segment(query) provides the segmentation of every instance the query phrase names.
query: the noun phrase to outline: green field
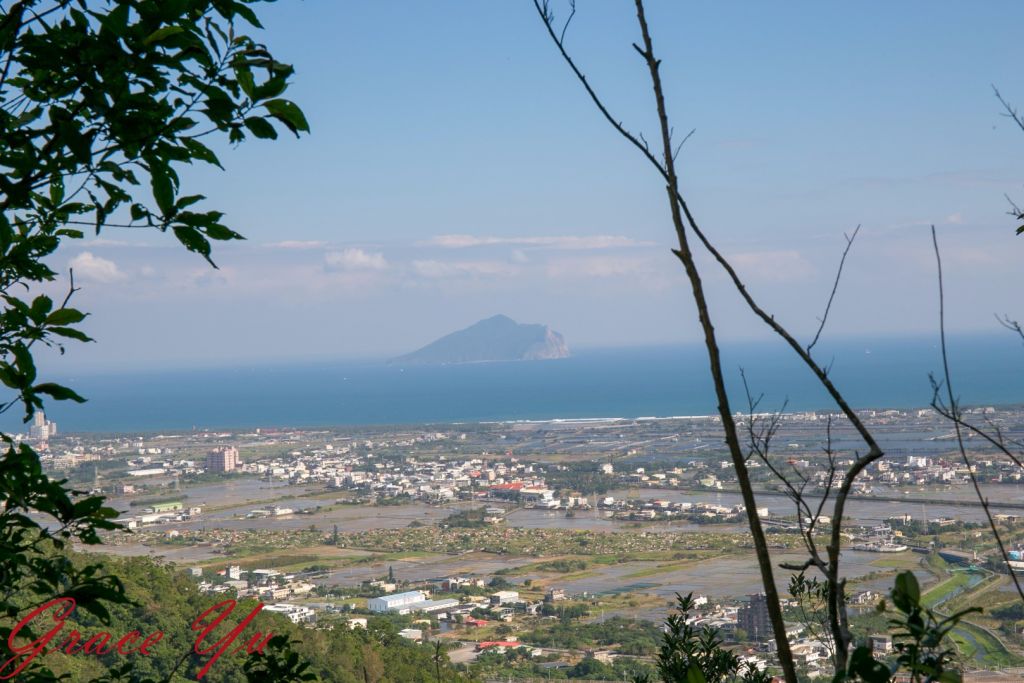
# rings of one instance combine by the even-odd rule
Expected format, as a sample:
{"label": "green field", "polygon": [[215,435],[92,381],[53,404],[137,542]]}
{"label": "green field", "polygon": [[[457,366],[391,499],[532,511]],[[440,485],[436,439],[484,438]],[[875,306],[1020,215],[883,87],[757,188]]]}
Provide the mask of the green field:
{"label": "green field", "polygon": [[958,572],[946,579],[928,589],[922,596],[922,602],[927,606],[931,607],[941,602],[955,592],[969,583],[971,576],[965,572]]}
{"label": "green field", "polygon": [[973,660],[988,666],[1003,667],[1019,665],[1020,659],[1010,654],[997,638],[985,629],[970,622],[961,622],[952,633],[951,637],[965,660]]}

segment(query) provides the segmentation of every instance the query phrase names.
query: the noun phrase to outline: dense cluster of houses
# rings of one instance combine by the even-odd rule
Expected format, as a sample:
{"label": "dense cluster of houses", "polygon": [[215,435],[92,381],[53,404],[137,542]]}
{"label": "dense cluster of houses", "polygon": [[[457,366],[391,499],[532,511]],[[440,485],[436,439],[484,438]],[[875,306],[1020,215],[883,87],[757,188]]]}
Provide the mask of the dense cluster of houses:
{"label": "dense cluster of houses", "polygon": [[204,570],[197,566],[190,570],[193,576],[200,580],[198,587],[201,592],[212,593],[224,593],[233,592],[240,598],[255,598],[266,604],[265,609],[283,614],[296,623],[315,623],[315,611],[311,606],[293,604],[285,601],[291,599],[308,597],[315,590],[315,584],[303,580],[294,575],[271,569],[256,569],[245,571],[238,565],[231,565],[217,572],[208,580],[204,578]]}

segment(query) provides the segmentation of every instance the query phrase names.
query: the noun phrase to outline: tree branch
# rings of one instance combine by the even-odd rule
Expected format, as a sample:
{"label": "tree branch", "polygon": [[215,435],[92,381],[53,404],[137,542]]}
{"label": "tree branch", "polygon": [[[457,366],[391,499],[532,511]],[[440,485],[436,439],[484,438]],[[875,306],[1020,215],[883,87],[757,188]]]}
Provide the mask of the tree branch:
{"label": "tree branch", "polygon": [[809,354],[818,341],[825,327],[831,307],[838,289],[844,265],[848,254],[859,232],[861,226],[859,224],[850,237],[843,234],[846,239],[847,243],[843,251],[828,301],[823,315],[820,320],[820,324],[814,338],[806,348],[807,353]]}
{"label": "tree branch", "polygon": [[[984,511],[1002,558],[1008,569],[1019,596],[1024,600],[1024,591],[1016,574],[1009,564],[1009,556],[994,520],[987,500],[984,496],[972,467],[964,444],[960,421],[958,419],[953,421],[959,451],[978,499]],[[944,291],[941,256],[936,231],[933,224],[931,231],[937,269],[938,282],[940,343],[945,387],[949,403],[949,412],[958,418],[960,410],[953,389],[948,357],[945,330]],[[933,380],[937,396],[939,387]],[[933,399],[933,404],[938,402]]]}

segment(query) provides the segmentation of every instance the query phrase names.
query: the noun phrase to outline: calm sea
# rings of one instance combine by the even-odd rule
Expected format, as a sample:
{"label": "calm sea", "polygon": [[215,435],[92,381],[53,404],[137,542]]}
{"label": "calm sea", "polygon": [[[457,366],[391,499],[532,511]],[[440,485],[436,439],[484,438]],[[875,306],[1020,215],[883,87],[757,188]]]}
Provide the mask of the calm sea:
{"label": "calm sea", "polygon": [[[582,351],[566,360],[404,368],[371,361],[228,367],[210,370],[99,375],[62,378],[90,400],[85,405],[51,404],[47,413],[65,431],[119,432],[177,430],[207,427],[252,427],[427,423],[570,418],[708,415],[717,411],[702,347],[684,346]],[[849,341],[820,345],[815,354],[824,362],[832,361],[832,378],[856,407],[914,408],[926,406],[932,397],[928,373],[941,370],[938,346],[934,338],[879,341]],[[831,408],[827,398],[808,371],[782,346],[775,342],[725,346],[723,353],[734,409],[747,408],[738,369],[744,367],[753,392],[765,394],[763,409],[775,409],[786,399],[793,410]],[[955,387],[965,405],[1024,404],[1024,345],[1009,334],[980,337],[957,337],[950,339]],[[3,428],[19,430],[20,423],[6,418]]]}

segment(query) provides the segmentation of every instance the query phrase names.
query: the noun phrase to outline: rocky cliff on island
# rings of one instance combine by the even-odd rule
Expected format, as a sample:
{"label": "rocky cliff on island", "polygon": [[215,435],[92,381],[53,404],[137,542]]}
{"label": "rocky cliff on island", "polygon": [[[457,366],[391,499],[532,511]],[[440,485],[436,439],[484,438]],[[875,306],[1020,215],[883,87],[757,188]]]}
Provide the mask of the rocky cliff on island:
{"label": "rocky cliff on island", "polygon": [[446,364],[507,361],[546,360],[569,357],[569,350],[561,334],[542,324],[521,324],[504,315],[497,315],[478,322],[471,326],[440,338],[416,351],[391,360],[391,364]]}

